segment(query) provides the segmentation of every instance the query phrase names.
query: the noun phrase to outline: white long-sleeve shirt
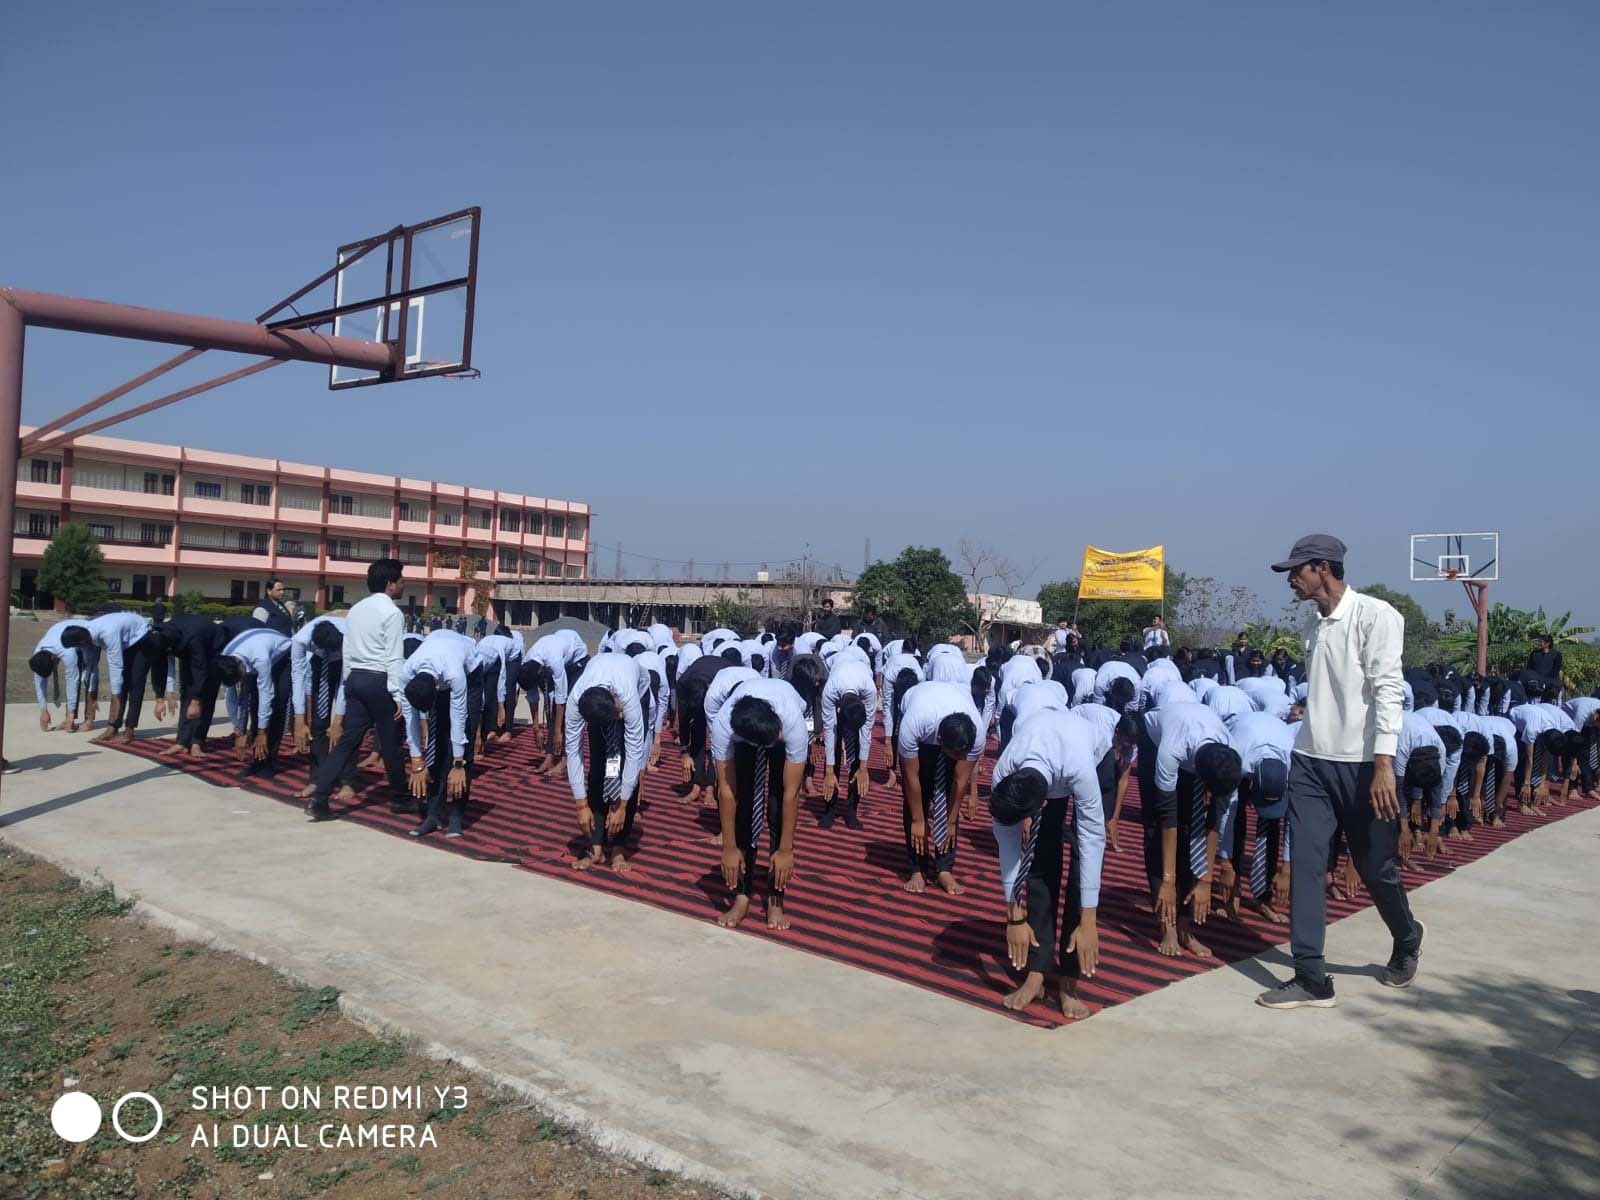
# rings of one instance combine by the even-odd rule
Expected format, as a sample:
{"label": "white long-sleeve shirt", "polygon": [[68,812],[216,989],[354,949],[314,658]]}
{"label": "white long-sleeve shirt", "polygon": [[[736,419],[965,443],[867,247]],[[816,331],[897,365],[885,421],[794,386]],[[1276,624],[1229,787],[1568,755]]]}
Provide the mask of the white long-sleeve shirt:
{"label": "white long-sleeve shirt", "polygon": [[[631,796],[645,763],[648,737],[644,721],[642,701],[649,695],[648,673],[633,657],[616,652],[596,655],[588,664],[573,686],[566,710],[564,727],[568,778],[574,800],[584,800],[587,794],[583,754],[579,753],[585,724],[579,705],[582,695],[592,688],[603,688],[622,703],[624,759],[621,772],[621,796]],[[606,747],[590,745],[590,755],[604,755]]]}
{"label": "white long-sleeve shirt", "polygon": [[823,724],[825,763],[830,767],[836,764],[835,742],[838,724],[838,705],[848,694],[858,695],[863,702],[865,718],[859,729],[858,753],[861,765],[867,765],[871,760],[872,732],[878,704],[878,695],[871,668],[857,661],[836,659],[822,691],[821,710]]}
{"label": "white long-sleeve shirt", "polygon": [[587,657],[587,648],[581,637],[573,630],[561,629],[539,638],[525,653],[524,662],[536,662],[549,670],[552,679],[551,704],[566,705],[568,697],[567,667]]}
{"label": "white long-sleeve shirt", "polygon": [[[247,630],[231,640],[222,651],[222,656],[238,658],[246,670],[254,674],[257,701],[256,718],[263,728],[272,710],[276,693],[273,678],[273,668],[290,650],[290,639],[272,629],[261,627]],[[235,716],[235,708],[230,704],[230,716]],[[242,678],[239,686],[243,687],[245,682]]]}
{"label": "white long-sleeve shirt", "polygon": [[1404,623],[1399,613],[1387,603],[1348,587],[1330,614],[1318,617],[1307,656],[1307,711],[1294,750],[1310,757],[1346,762],[1370,762],[1375,755],[1393,756],[1398,738],[1402,708],[1402,658]]}
{"label": "white long-sleeve shirt", "polygon": [[[779,718],[786,763],[803,764],[809,753],[809,735],[805,725],[806,708],[798,692],[786,681],[756,677],[744,681],[730,701],[721,706],[715,718],[709,722],[708,742],[712,758],[720,763],[731,760],[737,737],[732,728],[732,715],[737,703],[747,698],[759,699],[769,704]],[[729,673],[723,670],[717,678]]]}
{"label": "white long-sleeve shirt", "polygon": [[[420,673],[433,674],[437,688],[449,692],[450,736],[453,758],[465,757],[467,722],[466,674],[471,669],[474,650],[473,640],[452,630],[440,629],[430,633],[400,668],[401,693],[399,707],[405,722],[407,739],[412,757],[422,757],[424,748],[420,736],[420,719],[433,720],[433,712],[419,714],[404,696],[403,687]],[[433,730],[435,738],[443,737],[443,731]]]}
{"label": "white long-sleeve shirt", "polygon": [[[995,766],[994,779],[996,785],[1015,771],[1030,768],[1041,772],[1046,782],[1048,798],[1073,797],[1075,838],[1080,860],[1077,876],[1080,902],[1084,908],[1097,907],[1106,836],[1098,767],[1101,755],[1096,754],[1090,726],[1066,712],[1044,711],[1019,724]],[[999,853],[1002,892],[1008,903],[1014,894],[1022,852],[1022,827],[1020,821],[1010,826],[992,823]]]}
{"label": "white long-sleeve shirt", "polygon": [[369,595],[355,604],[345,618],[345,636],[342,652],[343,670],[346,678],[352,670],[369,670],[385,673],[387,689],[398,706],[401,698],[400,668],[405,659],[404,644],[404,616],[387,593],[379,592]]}
{"label": "white long-sleeve shirt", "polygon": [[[45,651],[55,655],[61,665],[65,681],[66,706],[70,708],[76,703],[80,676],[80,650],[64,648],[61,640],[62,632],[74,626],[87,627],[86,623],[78,621],[61,621],[47,630],[36,645],[34,653]],[[81,652],[85,659],[92,657],[95,665],[84,674],[91,682],[91,692],[97,683],[99,647],[93,643]],[[50,678],[33,675],[36,698],[41,710],[48,707],[46,686]]]}
{"label": "white long-sleeve shirt", "polygon": [[970,717],[976,734],[973,745],[967,756],[970,761],[977,761],[986,746],[986,726],[972,699],[969,684],[930,680],[916,685],[906,693],[899,726],[896,731],[897,752],[902,760],[910,762],[917,758],[922,744],[936,745],[939,725],[947,716],[958,713]]}
{"label": "white long-sleeve shirt", "polygon": [[113,612],[94,618],[87,623],[94,645],[105,651],[111,692],[112,696],[121,696],[123,692],[124,656],[127,649],[142,640],[151,628],[151,621],[135,612]]}
{"label": "white long-sleeve shirt", "polygon": [[760,677],[754,670],[744,666],[729,666],[718,671],[707,686],[703,707],[708,729],[723,705],[734,692],[745,684]]}

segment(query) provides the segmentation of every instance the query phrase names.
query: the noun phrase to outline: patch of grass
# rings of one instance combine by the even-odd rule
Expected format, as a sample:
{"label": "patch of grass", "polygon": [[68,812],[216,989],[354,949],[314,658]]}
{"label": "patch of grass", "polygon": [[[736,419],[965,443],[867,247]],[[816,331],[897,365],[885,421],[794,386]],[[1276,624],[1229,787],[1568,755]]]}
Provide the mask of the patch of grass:
{"label": "patch of grass", "polygon": [[414,1175],[419,1173],[421,1164],[420,1158],[415,1153],[405,1153],[396,1157],[390,1164],[391,1169]]}
{"label": "patch of grass", "polygon": [[167,973],[165,968],[153,968],[140,973],[135,982],[135,986],[142,986],[162,977]]}
{"label": "patch of grass", "polygon": [[490,1142],[495,1140],[495,1132],[480,1123],[475,1122],[466,1127],[466,1133],[477,1141]]}
{"label": "patch of grass", "polygon": [[321,1015],[336,1007],[339,993],[336,988],[329,986],[316,989],[303,989],[298,992],[283,1021],[283,1028],[289,1032],[294,1032],[304,1027]]}
{"label": "patch of grass", "polygon": [[434,1176],[424,1184],[423,1191],[430,1192],[439,1188],[455,1182],[465,1176],[471,1168],[464,1163],[453,1167],[447,1172]]}
{"label": "patch of grass", "polygon": [[401,1060],[405,1051],[399,1042],[367,1037],[319,1047],[301,1063],[296,1072],[301,1082],[318,1083],[366,1071],[390,1067]]}
{"label": "patch of grass", "polygon": [[314,1191],[322,1191],[334,1186],[350,1176],[368,1168],[370,1164],[363,1160],[356,1160],[310,1176],[307,1180],[307,1186]]}
{"label": "patch of grass", "polygon": [[143,1040],[140,1035],[133,1035],[111,1046],[108,1051],[110,1057],[114,1060],[120,1060],[128,1057]]}
{"label": "patch of grass", "polygon": [[675,1182],[671,1176],[657,1172],[652,1172],[647,1178],[647,1186],[662,1188],[670,1186]]}
{"label": "patch of grass", "polygon": [[197,998],[193,994],[183,993],[158,1006],[153,1015],[154,1022],[160,1028],[169,1029],[177,1025],[197,1003]]}

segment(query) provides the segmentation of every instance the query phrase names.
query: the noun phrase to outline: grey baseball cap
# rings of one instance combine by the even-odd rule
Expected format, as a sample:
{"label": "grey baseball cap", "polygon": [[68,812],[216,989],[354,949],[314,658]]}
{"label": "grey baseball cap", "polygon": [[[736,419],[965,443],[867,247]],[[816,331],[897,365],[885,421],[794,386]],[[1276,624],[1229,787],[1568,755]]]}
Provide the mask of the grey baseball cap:
{"label": "grey baseball cap", "polygon": [[1343,563],[1347,548],[1340,539],[1328,534],[1310,534],[1299,539],[1294,545],[1285,560],[1271,565],[1274,572],[1287,572],[1307,562],[1318,560]]}

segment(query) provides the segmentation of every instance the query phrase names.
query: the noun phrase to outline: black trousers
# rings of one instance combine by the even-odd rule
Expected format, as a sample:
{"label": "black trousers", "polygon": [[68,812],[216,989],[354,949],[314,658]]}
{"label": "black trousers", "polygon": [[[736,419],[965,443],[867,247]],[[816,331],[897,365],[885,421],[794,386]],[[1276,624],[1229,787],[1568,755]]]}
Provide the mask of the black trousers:
{"label": "black trousers", "polygon": [[113,730],[126,728],[130,732],[136,728],[141,714],[151,663],[140,643],[124,649],[121,685],[123,705],[121,714],[117,720],[109,723]]}
{"label": "black trousers", "polygon": [[[605,765],[605,730],[592,724],[588,729],[588,751],[586,775],[587,801],[594,818],[590,844],[608,853],[624,848],[631,837],[639,803],[639,784],[624,798],[625,814],[623,827],[615,837],[607,833],[605,821],[609,810],[604,793]],[[567,750],[569,754],[583,753],[584,748],[569,746]],[[625,744],[621,756],[622,767],[626,767],[627,753]]]}
{"label": "black trousers", "polygon": [[1581,731],[1583,741],[1578,761],[1582,791],[1589,792],[1593,790],[1600,775],[1600,728],[1592,724],[1586,724]]}
{"label": "black trousers", "polygon": [[273,768],[287,726],[291,699],[290,691],[292,682],[290,658],[287,652],[272,665],[273,700],[270,711],[263,715],[259,710],[259,683],[257,683],[257,695],[251,702],[250,719],[254,726],[249,732],[253,735],[264,730],[266,734],[266,759],[258,761],[252,760],[246,768],[246,773]]}
{"label": "black trousers", "polygon": [[[432,761],[427,764],[430,772],[429,799],[430,810],[436,817],[444,804],[451,802],[448,793],[448,775],[454,761],[454,749],[451,737],[451,696],[448,690],[440,688],[436,693],[429,729],[433,743]],[[476,728],[473,721],[471,672],[468,676],[468,716],[465,737],[464,757],[467,770],[467,784],[458,802],[464,808],[470,797],[471,769],[475,762],[474,745]],[[482,693],[480,688],[479,705],[481,709]]]}
{"label": "black trousers", "polygon": [[342,737],[314,772],[315,799],[325,804],[337,781],[353,773],[356,754],[367,731],[372,730],[384,764],[393,799],[403,802],[409,801],[397,707],[387,688],[387,678],[384,672],[357,668],[349,672],[345,680],[345,715]]}
{"label": "black trousers", "polygon": [[678,707],[678,737],[684,751],[691,759],[693,784],[697,786],[712,786],[715,782],[715,765],[711,757],[708,745],[708,733],[703,699],[697,704],[685,705],[680,696]]}
{"label": "black trousers", "polygon": [[[1266,885],[1261,893],[1256,893],[1252,886],[1252,894],[1257,901],[1265,901],[1270,898],[1271,882],[1282,859],[1282,817],[1266,820],[1255,814],[1254,783],[1249,775],[1241,779],[1238,795],[1238,804],[1229,851],[1232,863],[1240,878],[1248,881],[1251,877],[1256,844],[1265,839],[1267,848]],[[1251,842],[1247,856],[1247,827],[1252,821],[1255,829],[1255,841]]]}
{"label": "black trousers", "polygon": [[[309,754],[311,765],[311,776],[314,780],[322,764],[331,754],[329,731],[332,719],[332,697],[337,694],[342,673],[342,661],[336,658],[326,661],[312,654],[310,664],[311,672],[309,692],[306,699],[310,739]],[[330,703],[328,713],[321,712],[318,701],[323,678],[326,674],[330,684]],[[352,756],[339,783],[353,785],[356,774],[356,764]]]}
{"label": "black trousers", "polygon": [[518,680],[523,658],[519,655],[513,655],[507,660],[505,685],[506,697],[504,704],[505,718],[498,726],[497,732],[504,733],[511,732],[515,726],[515,718],[518,699]]}
{"label": "black trousers", "polygon": [[1015,710],[1011,705],[1007,705],[1001,709],[999,720],[999,749],[1002,753],[1008,746],[1015,721]]}
{"label": "black trousers", "polygon": [[767,824],[769,855],[780,843],[782,825],[783,781],[785,758],[782,745],[764,751],[741,741],[734,748],[735,837],[744,859],[739,888],[744,895],[752,894],[759,849],[753,809],[754,783],[757,771],[766,770],[768,779]]}
{"label": "black trousers", "polygon": [[[1155,778],[1155,765],[1158,749],[1140,721],[1138,765],[1143,831],[1143,854],[1150,894],[1154,898],[1160,888],[1162,873],[1162,833],[1165,826],[1156,801],[1158,790]],[[1177,843],[1175,859],[1177,896],[1180,903],[1197,881],[1190,860],[1188,841],[1196,777],[1180,769],[1175,790]],[[1208,830],[1213,829],[1220,814],[1214,809],[1208,816]]]}
{"label": "black trousers", "polygon": [[[853,761],[858,768],[862,760],[859,728],[846,729],[841,725],[836,725],[834,752],[837,773],[844,776],[849,807],[853,812],[859,803],[860,795],[855,771],[846,771],[847,766]],[[835,796],[824,796],[826,802],[831,805]]]}
{"label": "black trousers", "polygon": [[903,822],[906,869],[913,874],[933,875],[954,869],[957,856],[955,841],[944,851],[934,851],[933,795],[942,772],[946,785],[949,820],[954,823],[960,800],[954,789],[954,764],[937,745],[921,745],[916,766],[921,784],[927,852],[919,856],[913,849],[911,837],[912,814],[909,801],[903,798]]}
{"label": "black trousers", "polygon": [[[1082,866],[1076,838],[1076,806],[1074,802],[1070,823],[1068,819],[1069,797],[1047,798],[1039,818],[1042,823],[1026,885],[1027,918],[1036,943],[1029,951],[1027,970],[1050,974],[1059,959],[1061,975],[1076,979],[1080,971],[1076,954],[1067,952],[1067,944],[1082,915],[1079,887]],[[1060,925],[1058,946],[1057,913],[1061,910],[1064,841],[1067,861],[1065,913]],[[1101,801],[1106,815],[1110,812],[1111,796],[1103,791]]]}
{"label": "black trousers", "polygon": [[[213,669],[206,684],[198,689],[193,688],[192,681],[184,681],[180,686],[179,705],[179,716],[176,739],[179,745],[187,749],[198,743],[203,748],[213,722],[220,689],[220,679]],[[200,714],[192,720],[187,716],[189,704],[198,700]]]}
{"label": "black trousers", "polygon": [[1342,825],[1354,865],[1396,943],[1414,947],[1420,935],[1404,890],[1398,858],[1399,819],[1379,819],[1372,811],[1370,793],[1374,764],[1342,762],[1314,758],[1295,752],[1292,757],[1287,789],[1291,840],[1291,948],[1297,974],[1319,982],[1325,978],[1326,882],[1335,827]]}

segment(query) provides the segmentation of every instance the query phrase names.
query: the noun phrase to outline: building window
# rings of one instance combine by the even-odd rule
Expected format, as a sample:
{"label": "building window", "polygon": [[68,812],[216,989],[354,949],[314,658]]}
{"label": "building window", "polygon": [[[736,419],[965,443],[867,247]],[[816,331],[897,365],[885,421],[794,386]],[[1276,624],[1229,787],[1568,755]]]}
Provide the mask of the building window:
{"label": "building window", "polygon": [[132,585],[131,594],[133,599],[149,599],[149,581],[147,575],[135,574],[132,578]]}
{"label": "building window", "polygon": [[563,538],[565,535],[565,519],[562,515],[552,514],[549,518],[548,536],[552,538]]}
{"label": "building window", "polygon": [[194,496],[198,498],[217,499],[222,499],[223,491],[221,483],[197,480],[194,484]]}
{"label": "building window", "polygon": [[502,508],[499,513],[500,527],[503,531],[512,532],[520,532],[521,510]]}
{"label": "building window", "polygon": [[421,518],[413,516],[412,505],[409,501],[400,501],[398,507],[398,520],[404,522],[412,522]]}
{"label": "building window", "polygon": [[354,515],[355,509],[354,496],[347,494],[341,494],[331,497],[331,510],[342,515]]}
{"label": "building window", "polygon": [[499,569],[501,573],[514,574],[517,568],[518,554],[513,550],[502,549],[499,553]]}
{"label": "building window", "polygon": [[330,607],[339,607],[343,605],[345,601],[345,589],[343,585],[331,585],[329,591]]}
{"label": "building window", "polygon": [[479,509],[472,512],[473,525],[478,528],[483,529],[491,529],[491,512],[487,509]]}
{"label": "building window", "polygon": [[159,494],[170,495],[174,494],[175,478],[173,474],[153,471],[146,471],[143,475],[143,494]]}
{"label": "building window", "polygon": [[142,522],[140,529],[140,544],[144,546],[158,547],[168,545],[172,528],[170,524],[151,522]]}
{"label": "building window", "polygon": [[526,532],[530,535],[537,536],[542,533],[543,525],[543,514],[529,509],[525,514]]}
{"label": "building window", "polygon": [[262,483],[256,485],[256,503],[260,505],[269,505],[271,501],[271,497],[272,489],[270,485]]}
{"label": "building window", "polygon": [[330,557],[342,560],[349,560],[353,558],[352,541],[348,539],[335,539],[330,542]]}
{"label": "building window", "polygon": [[52,535],[60,518],[41,513],[28,513],[28,536],[36,538],[44,538]]}
{"label": "building window", "polygon": [[438,523],[442,525],[454,526],[459,523],[459,515],[456,510],[448,508],[440,508],[438,515]]}
{"label": "building window", "polygon": [[122,580],[118,577],[111,577],[106,579],[107,590],[112,594],[120,594],[122,591]]}
{"label": "building window", "polygon": [[230,581],[230,603],[235,604],[239,604],[243,602],[244,596],[244,581],[235,579]]}
{"label": "building window", "polygon": [[279,553],[286,556],[299,557],[306,557],[303,540],[285,538],[280,540]]}
{"label": "building window", "polygon": [[116,535],[116,529],[114,525],[90,522],[88,526],[90,533],[98,540],[103,542],[115,540]]}
{"label": "building window", "polygon": [[548,561],[545,565],[545,575],[548,577],[555,577],[559,578],[562,574],[562,565],[554,561]]}
{"label": "building window", "polygon": [[149,588],[152,599],[160,599],[165,597],[166,593],[166,577],[158,575],[151,575],[149,578]]}
{"label": "building window", "polygon": [[51,484],[59,484],[61,480],[61,461],[39,458],[32,458],[30,464],[30,478],[32,483]]}
{"label": "building window", "polygon": [[260,597],[260,580],[251,580],[246,583],[245,590],[245,597],[247,602],[258,600]]}
{"label": "building window", "polygon": [[573,516],[568,519],[568,526],[567,537],[576,540],[580,540],[585,536],[586,518],[579,516]]}
{"label": "building window", "polygon": [[247,483],[241,485],[240,492],[240,497],[241,503],[248,504],[255,504],[255,485]]}

